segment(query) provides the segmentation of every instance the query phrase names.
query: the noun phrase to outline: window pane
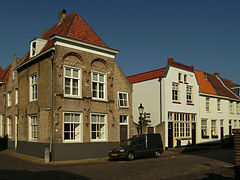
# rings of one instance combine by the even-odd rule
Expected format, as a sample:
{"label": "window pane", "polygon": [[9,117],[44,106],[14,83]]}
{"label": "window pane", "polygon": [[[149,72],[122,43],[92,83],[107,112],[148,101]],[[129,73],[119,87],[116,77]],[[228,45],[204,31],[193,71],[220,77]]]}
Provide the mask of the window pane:
{"label": "window pane", "polygon": [[93,73],[93,79],[94,81],[98,81],[98,74],[97,73]]}
{"label": "window pane", "polygon": [[104,75],[103,74],[99,74],[99,80],[100,82],[104,82]]}
{"label": "window pane", "polygon": [[96,132],[92,132],[92,139],[96,139]]}
{"label": "window pane", "polygon": [[80,114],[76,114],[72,117],[74,117],[73,120],[73,122],[80,122]]}
{"label": "window pane", "polygon": [[71,77],[71,68],[66,68],[65,71],[65,76],[67,76]]}
{"label": "window pane", "polygon": [[70,114],[69,113],[65,113],[64,116],[64,122],[70,122]]}
{"label": "window pane", "polygon": [[73,76],[74,78],[78,78],[79,74],[78,75],[78,70],[74,69],[73,70]]}
{"label": "window pane", "polygon": [[100,117],[100,123],[104,123],[105,119],[104,121],[104,117],[106,116],[102,115]]}

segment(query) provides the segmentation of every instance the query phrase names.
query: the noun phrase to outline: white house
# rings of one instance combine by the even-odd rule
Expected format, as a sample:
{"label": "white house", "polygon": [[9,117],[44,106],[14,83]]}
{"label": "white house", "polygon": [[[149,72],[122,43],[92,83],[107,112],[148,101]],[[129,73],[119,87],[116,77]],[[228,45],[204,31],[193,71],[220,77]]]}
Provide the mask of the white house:
{"label": "white house", "polygon": [[185,145],[194,144],[198,142],[196,127],[198,123],[199,105],[198,89],[199,89],[193,66],[189,66],[176,62],[172,58],[168,60],[168,65],[164,68],[159,69],[135,75],[127,77],[133,85],[133,119],[136,124],[139,120],[138,107],[141,102],[145,108],[145,112],[150,113],[151,124],[148,126],[146,131],[151,132],[152,130],[157,133],[160,132],[164,141],[165,147],[171,148],[180,145]]}
{"label": "white house", "polygon": [[228,80],[221,78],[219,73],[215,73],[214,75],[200,71],[194,70],[199,84],[199,100],[200,114],[199,112],[200,120],[200,127],[198,127],[198,133],[196,133],[200,135],[200,143],[215,141],[219,141],[224,135],[228,135],[232,133],[232,128],[240,128],[240,99],[237,95],[233,93],[230,88],[237,86]]}

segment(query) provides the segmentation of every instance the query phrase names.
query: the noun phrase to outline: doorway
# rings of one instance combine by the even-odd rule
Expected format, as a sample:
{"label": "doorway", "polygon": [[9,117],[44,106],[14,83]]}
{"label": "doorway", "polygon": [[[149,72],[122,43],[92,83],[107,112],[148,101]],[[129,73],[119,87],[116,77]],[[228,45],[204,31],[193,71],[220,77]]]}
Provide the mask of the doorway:
{"label": "doorway", "polygon": [[192,123],[192,145],[196,145],[196,123]]}
{"label": "doorway", "polygon": [[173,122],[168,122],[168,148],[173,148]]}

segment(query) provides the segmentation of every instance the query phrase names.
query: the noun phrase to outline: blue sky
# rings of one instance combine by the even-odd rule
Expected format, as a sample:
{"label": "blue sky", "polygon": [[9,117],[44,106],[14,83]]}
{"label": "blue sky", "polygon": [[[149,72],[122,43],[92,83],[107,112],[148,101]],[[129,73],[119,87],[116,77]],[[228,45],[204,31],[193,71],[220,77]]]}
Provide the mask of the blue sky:
{"label": "blue sky", "polygon": [[13,54],[17,53],[18,57],[22,58],[28,50],[30,41],[36,37],[41,36],[44,29],[48,29],[57,23],[58,17],[58,12],[62,9],[66,9],[68,14],[74,11],[78,12],[108,46],[120,50],[120,52],[116,57],[116,61],[127,76],[159,68],[165,66],[169,57],[173,58],[177,61],[189,65],[194,65],[196,69],[211,73],[220,72],[221,76],[231,80],[236,83],[240,84],[240,11],[240,0],[130,0],[113,1],[107,0],[91,0],[87,1],[81,0],[67,0],[49,1],[45,0],[37,1],[16,1],[10,0],[1,2],[1,9],[0,14],[1,20],[0,37],[1,41],[0,46],[1,52],[0,65],[4,68],[12,62]]}

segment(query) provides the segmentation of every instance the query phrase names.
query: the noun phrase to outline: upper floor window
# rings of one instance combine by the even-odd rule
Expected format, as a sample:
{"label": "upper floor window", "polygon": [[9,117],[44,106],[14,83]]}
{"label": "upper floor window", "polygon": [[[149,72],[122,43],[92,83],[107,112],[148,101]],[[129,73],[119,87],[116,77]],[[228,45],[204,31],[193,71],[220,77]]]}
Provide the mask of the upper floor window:
{"label": "upper floor window", "polygon": [[175,101],[179,101],[179,84],[175,83],[172,83],[172,100]]}
{"label": "upper floor window", "polygon": [[119,92],[118,95],[118,103],[119,107],[123,108],[127,108],[129,106],[128,103],[128,93],[123,92]]}
{"label": "upper floor window", "polygon": [[93,99],[107,100],[106,99],[106,74],[93,71],[92,74],[92,95]]}
{"label": "upper floor window", "polygon": [[81,77],[80,79],[81,74],[80,73],[80,69],[66,66],[64,68],[64,95],[66,96],[70,96],[81,97],[80,92],[81,92],[80,89]]}
{"label": "upper floor window", "polygon": [[182,73],[178,73],[178,81],[181,82],[182,82]]}
{"label": "upper floor window", "polygon": [[30,78],[30,101],[38,100],[37,99],[37,74],[33,74],[35,75],[31,75]]}
{"label": "upper floor window", "polygon": [[206,98],[206,111],[209,112],[210,110],[210,98]]}
{"label": "upper floor window", "polygon": [[33,116],[29,116],[29,140],[32,141],[37,141],[38,137],[38,124],[37,115],[31,115]]}
{"label": "upper floor window", "polygon": [[7,125],[7,133],[9,138],[12,138],[12,117],[10,116],[6,119],[8,120]]}
{"label": "upper floor window", "polygon": [[8,92],[7,96],[8,94],[7,98],[8,102],[7,100],[8,104],[8,107],[12,105],[12,92]]}
{"label": "upper floor window", "polygon": [[188,86],[187,84],[186,91],[186,95],[187,103],[192,103],[193,99],[192,101],[192,86]]}
{"label": "upper floor window", "polygon": [[12,75],[12,79],[15,80],[15,76],[16,72],[17,71],[13,70]]}
{"label": "upper floor window", "polygon": [[234,113],[233,110],[233,102],[230,102],[229,105],[230,113],[233,114]]}
{"label": "upper floor window", "polygon": [[120,115],[120,124],[128,124],[128,116],[126,115]]}
{"label": "upper floor window", "polygon": [[240,114],[240,108],[239,103],[236,103],[236,113],[239,114]]}
{"label": "upper floor window", "polygon": [[37,42],[35,41],[34,40],[31,44],[31,50],[30,48],[31,53],[31,57],[35,56],[37,53]]}
{"label": "upper floor window", "polygon": [[217,111],[220,112],[221,110],[221,100],[219,99],[217,99]]}
{"label": "upper floor window", "polygon": [[18,102],[18,89],[15,89],[15,103],[17,106]]}
{"label": "upper floor window", "polygon": [[184,83],[187,83],[187,76],[188,75],[184,74]]}
{"label": "upper floor window", "polygon": [[0,136],[3,137],[5,136],[5,115],[3,114],[0,115],[0,120],[1,120],[0,122],[1,124],[0,123],[1,127]]}

